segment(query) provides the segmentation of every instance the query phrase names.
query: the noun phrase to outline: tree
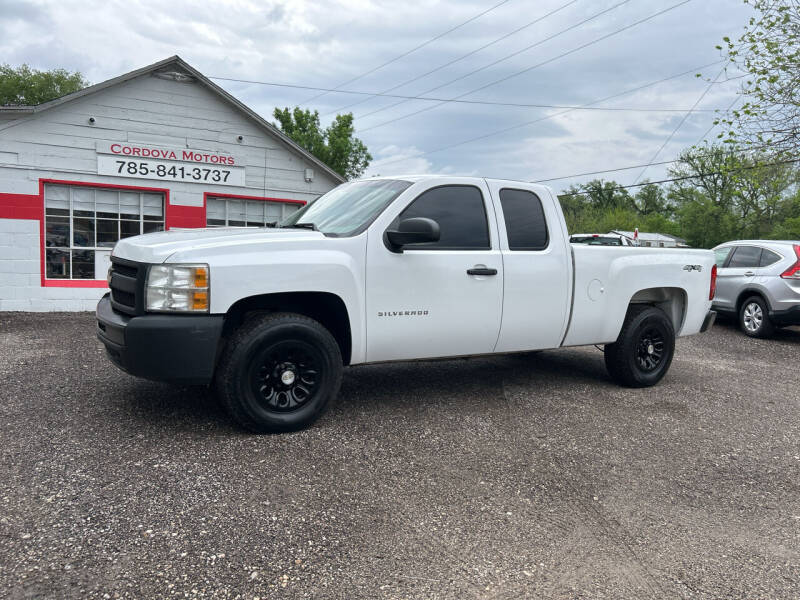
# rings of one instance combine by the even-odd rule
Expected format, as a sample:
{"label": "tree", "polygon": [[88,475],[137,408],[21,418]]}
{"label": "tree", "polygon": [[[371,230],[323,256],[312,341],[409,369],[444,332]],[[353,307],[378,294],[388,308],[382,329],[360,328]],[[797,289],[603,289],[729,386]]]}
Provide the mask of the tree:
{"label": "tree", "polygon": [[62,69],[43,71],[36,70],[25,64],[15,68],[3,63],[0,67],[0,105],[37,105],[85,88],[88,84],[80,72],[72,72]]}
{"label": "tree", "polygon": [[716,46],[726,53],[729,61],[748,74],[740,92],[747,100],[741,107],[722,117],[720,121],[730,127],[726,141],[759,148],[769,147],[775,153],[796,154],[800,147],[800,57],[800,2],[796,0],[744,0],[746,4],[751,4],[758,14],[750,19],[743,35],[733,42],[729,37],[723,38],[726,46]]}
{"label": "tree", "polygon": [[303,110],[298,107],[291,109],[287,107],[283,109],[276,108],[273,115],[278,121],[281,130],[293,140],[347,179],[357,178],[365,171],[372,158],[365,145],[360,139],[354,137],[353,117],[352,113],[337,115],[333,122],[325,129],[321,128],[318,111]]}

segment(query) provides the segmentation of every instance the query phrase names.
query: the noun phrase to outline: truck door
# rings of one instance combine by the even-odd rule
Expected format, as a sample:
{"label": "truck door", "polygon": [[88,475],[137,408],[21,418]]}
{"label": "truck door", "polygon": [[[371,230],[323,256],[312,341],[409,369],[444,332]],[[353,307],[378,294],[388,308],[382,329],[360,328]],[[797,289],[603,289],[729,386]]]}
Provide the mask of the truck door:
{"label": "truck door", "polygon": [[[395,203],[375,222],[368,232],[366,277],[367,335],[367,361],[375,361],[491,353],[495,345],[500,327],[504,275],[496,222],[486,185],[458,184],[458,178],[447,178],[420,189],[412,186],[408,201]],[[441,229],[439,242],[405,246],[401,253],[390,250],[384,238],[385,231],[397,226],[401,219],[424,217],[435,220]]]}
{"label": "truck door", "polygon": [[504,270],[504,297],[501,330],[495,352],[506,352],[559,347],[565,333],[572,299],[572,265],[566,230],[554,199],[544,190],[541,198],[534,190],[520,188],[515,183],[489,180],[488,184],[497,213]]}

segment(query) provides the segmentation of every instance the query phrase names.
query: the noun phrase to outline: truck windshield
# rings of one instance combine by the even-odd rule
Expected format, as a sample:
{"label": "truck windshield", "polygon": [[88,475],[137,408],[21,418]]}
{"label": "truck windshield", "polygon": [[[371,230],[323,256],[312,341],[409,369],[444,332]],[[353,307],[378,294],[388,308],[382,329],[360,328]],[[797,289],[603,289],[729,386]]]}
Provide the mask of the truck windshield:
{"label": "truck windshield", "polygon": [[396,198],[412,184],[408,181],[379,179],[348,182],[340,185],[307,205],[280,223],[279,227],[309,227],[312,223],[315,229],[327,235],[338,237],[347,237],[361,232]]}

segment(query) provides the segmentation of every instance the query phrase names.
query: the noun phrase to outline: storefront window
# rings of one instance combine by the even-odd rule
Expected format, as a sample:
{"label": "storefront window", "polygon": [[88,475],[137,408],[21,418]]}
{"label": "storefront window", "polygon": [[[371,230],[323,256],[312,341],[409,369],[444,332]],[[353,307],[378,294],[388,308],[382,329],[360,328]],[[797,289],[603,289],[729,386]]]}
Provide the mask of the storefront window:
{"label": "storefront window", "polygon": [[164,195],[160,193],[46,184],[45,189],[45,255],[46,277],[50,279],[105,279],[111,250],[118,240],[140,234],[164,230]]}
{"label": "storefront window", "polygon": [[268,223],[281,221],[299,209],[300,205],[291,203],[229,198],[209,197],[207,201],[207,227],[221,227],[225,226],[238,227],[263,227]]}

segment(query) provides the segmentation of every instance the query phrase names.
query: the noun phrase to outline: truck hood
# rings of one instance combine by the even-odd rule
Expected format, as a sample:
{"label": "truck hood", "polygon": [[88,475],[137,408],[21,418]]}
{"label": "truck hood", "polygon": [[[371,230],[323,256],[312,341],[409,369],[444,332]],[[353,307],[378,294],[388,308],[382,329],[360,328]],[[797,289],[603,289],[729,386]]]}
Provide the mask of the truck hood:
{"label": "truck hood", "polygon": [[278,242],[306,241],[324,239],[324,235],[320,232],[303,229],[250,228],[210,228],[208,229],[176,230],[146,234],[120,240],[113,250],[112,256],[139,262],[160,263],[167,261],[170,256],[179,252],[214,249],[244,245],[268,245]]}

